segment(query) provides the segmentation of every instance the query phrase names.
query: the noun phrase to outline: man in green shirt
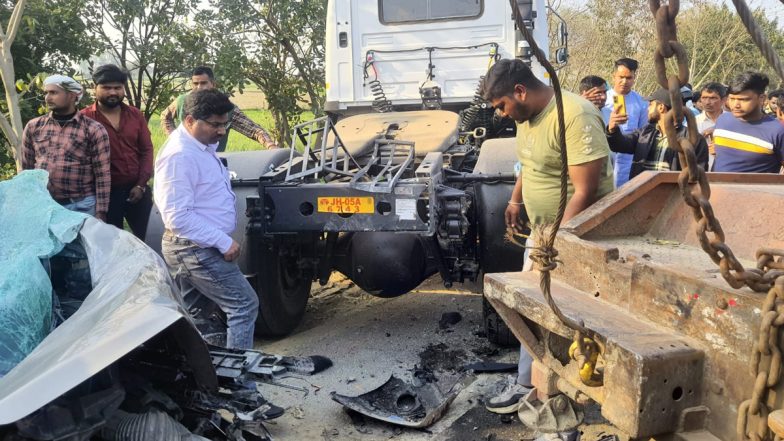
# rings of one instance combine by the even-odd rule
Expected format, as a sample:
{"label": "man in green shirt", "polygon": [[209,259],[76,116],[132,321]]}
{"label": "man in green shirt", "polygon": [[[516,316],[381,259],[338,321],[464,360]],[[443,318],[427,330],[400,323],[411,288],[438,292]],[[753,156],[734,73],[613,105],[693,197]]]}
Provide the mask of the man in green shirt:
{"label": "man in green shirt", "polygon": [[[266,130],[254,122],[236,106],[229,114],[230,127],[239,133],[258,142],[263,148],[270,149],[278,147],[272,138]],[[171,134],[184,119],[185,115],[183,110],[186,97],[188,93],[178,96],[160,115],[161,126],[167,135]],[[200,66],[193,69],[191,79],[192,91],[216,89],[216,82],[212,69],[205,66]],[[229,132],[228,127],[226,133],[220,140],[216,151],[220,152],[225,151]]]}
{"label": "man in green shirt", "polygon": [[[505,213],[506,224],[521,231],[520,213],[524,205],[533,227],[554,222],[557,215],[560,192],[561,161],[556,107],[553,88],[540,81],[526,64],[519,59],[497,61],[487,74],[483,91],[484,98],[492,103],[500,115],[514,119],[517,123],[517,155],[522,168]],[[601,113],[588,100],[563,90],[563,99],[568,165],[568,200],[563,221],[567,221],[613,190],[613,171]],[[530,389],[532,357],[522,348],[517,380],[500,395],[488,400],[486,407],[495,413],[512,413],[518,410],[520,401]],[[525,270],[529,270],[531,266],[526,254]]]}

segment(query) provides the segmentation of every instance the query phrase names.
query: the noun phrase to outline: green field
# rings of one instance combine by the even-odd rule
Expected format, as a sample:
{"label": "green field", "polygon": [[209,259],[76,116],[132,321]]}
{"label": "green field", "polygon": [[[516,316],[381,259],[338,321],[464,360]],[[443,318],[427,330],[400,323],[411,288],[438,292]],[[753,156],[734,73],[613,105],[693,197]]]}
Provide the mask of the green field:
{"label": "green field", "polygon": [[[227,146],[227,151],[238,151],[259,150],[261,147],[259,143],[244,136],[232,130],[229,134],[229,140]],[[263,127],[272,133],[274,126],[274,122],[270,112],[268,110],[248,109],[242,110],[249,118]],[[149,125],[156,156],[159,150],[163,145],[167,137],[160,124],[159,115],[154,115],[150,118]],[[312,119],[313,115],[309,112],[303,113],[303,122]],[[288,147],[288,142],[280,146],[282,147]]]}

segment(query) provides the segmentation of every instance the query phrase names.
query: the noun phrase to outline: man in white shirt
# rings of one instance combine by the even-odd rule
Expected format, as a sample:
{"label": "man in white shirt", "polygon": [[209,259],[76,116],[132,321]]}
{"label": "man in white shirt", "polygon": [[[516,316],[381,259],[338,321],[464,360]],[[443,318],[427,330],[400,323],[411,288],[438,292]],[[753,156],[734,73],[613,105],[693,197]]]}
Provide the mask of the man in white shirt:
{"label": "man in white shirt", "polygon": [[703,108],[703,112],[696,116],[696,120],[699,133],[704,137],[708,145],[709,151],[709,166],[708,170],[712,170],[712,166],[716,155],[713,140],[713,133],[715,124],[719,117],[723,113],[727,95],[727,88],[721,84],[716,82],[711,82],[704,85],[700,90],[700,101]]}
{"label": "man in white shirt", "polygon": [[244,349],[253,347],[254,330],[259,304],[257,295],[240,270],[235,261],[240,253],[240,246],[230,235],[236,227],[235,196],[231,188],[228,171],[215,153],[218,143],[225,133],[229,124],[229,112],[235,107],[225,95],[216,90],[201,90],[188,95],[184,107],[186,115],[182,123],[168,138],[156,161],[155,168],[154,197],[165,227],[162,243],[163,257],[182,290],[192,287],[215,302],[226,315],[228,324],[227,347]]}
{"label": "man in white shirt", "polygon": [[[638,64],[636,60],[629,58],[622,58],[615,61],[612,79],[612,88],[607,93],[607,100],[602,112],[605,125],[609,123],[610,115],[614,107],[614,97],[618,95],[623,96],[625,111],[628,118],[626,122],[619,126],[622,134],[629,134],[648,125],[648,103],[643,97],[633,90],[636,79]],[[614,171],[615,175],[615,186],[620,187],[629,180],[633,155],[620,153],[615,155]]]}

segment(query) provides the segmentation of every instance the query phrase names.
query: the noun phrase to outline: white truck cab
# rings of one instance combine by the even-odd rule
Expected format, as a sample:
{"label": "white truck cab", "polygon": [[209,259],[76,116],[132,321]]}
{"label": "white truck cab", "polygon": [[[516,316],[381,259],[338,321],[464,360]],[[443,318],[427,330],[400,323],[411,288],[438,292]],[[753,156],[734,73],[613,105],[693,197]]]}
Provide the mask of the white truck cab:
{"label": "white truck cab", "polygon": [[[396,110],[423,109],[423,100],[438,98],[433,94],[440,93],[439,108],[460,109],[473,100],[479,81],[496,58],[520,58],[531,61],[530,49],[515,25],[510,1],[505,0],[330,0],[326,21],[326,111],[343,116],[369,112],[371,108],[390,110],[389,104]],[[518,4],[540,47],[546,52],[548,48],[547,17],[544,0],[517,0]],[[544,68],[534,58],[530,66],[541,78],[545,78]]]}

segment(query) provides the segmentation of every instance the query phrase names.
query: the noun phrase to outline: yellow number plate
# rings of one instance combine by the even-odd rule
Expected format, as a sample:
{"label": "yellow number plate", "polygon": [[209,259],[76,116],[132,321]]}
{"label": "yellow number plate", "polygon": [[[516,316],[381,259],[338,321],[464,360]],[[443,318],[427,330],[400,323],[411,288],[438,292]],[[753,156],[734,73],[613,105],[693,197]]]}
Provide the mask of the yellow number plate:
{"label": "yellow number plate", "polygon": [[374,197],[318,197],[318,212],[325,213],[352,214],[372,214],[374,211]]}

